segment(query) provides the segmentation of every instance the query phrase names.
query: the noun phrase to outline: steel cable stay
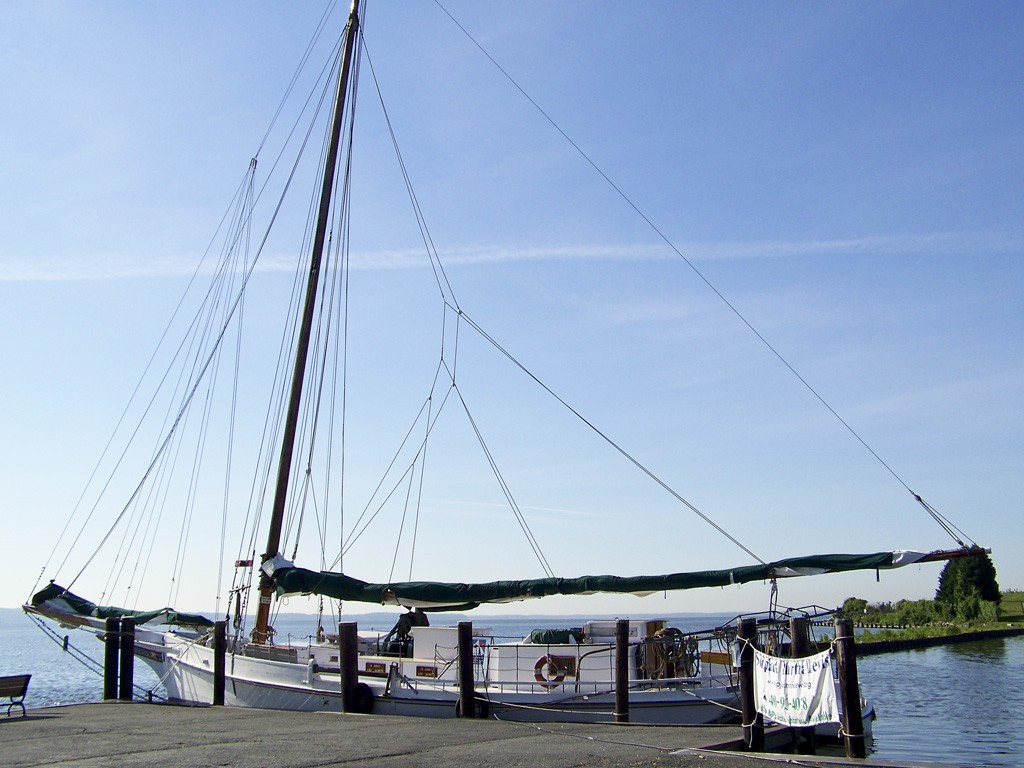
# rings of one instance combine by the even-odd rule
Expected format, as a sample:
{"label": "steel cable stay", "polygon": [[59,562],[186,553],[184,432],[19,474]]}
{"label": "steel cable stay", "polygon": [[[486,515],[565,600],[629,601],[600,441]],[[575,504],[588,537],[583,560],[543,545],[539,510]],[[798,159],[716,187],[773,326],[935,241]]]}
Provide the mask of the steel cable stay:
{"label": "steel cable stay", "polygon": [[[320,365],[316,367],[317,375],[311,376],[311,383],[316,382],[316,390],[306,402],[307,417],[303,421],[303,432],[300,436],[298,442],[307,445],[305,466],[295,465],[292,482],[300,491],[293,495],[282,541],[282,549],[286,549],[289,541],[293,541],[293,561],[297,556],[297,551],[300,544],[307,502],[311,495],[315,497],[313,467],[319,429],[319,414],[323,399],[323,391],[327,369],[322,360]],[[324,344],[324,357],[328,354]],[[318,327],[317,336],[322,331]],[[293,538],[292,534],[293,525],[295,530]],[[330,476],[328,471],[325,476]]]}
{"label": "steel cable stay", "polygon": [[409,199],[434,276],[439,291],[444,301],[453,305],[458,311],[458,304],[453,289],[441,262],[431,236],[410,176],[399,146],[398,140],[369,54],[364,41],[363,49],[377,93],[378,99],[389,134],[397,163],[405,185]]}
{"label": "steel cable stay", "polygon": [[[326,547],[327,511],[330,505],[330,470],[324,473],[325,495],[322,507],[317,503],[314,481],[314,458],[328,373],[332,372],[333,381],[337,381],[339,344],[329,345],[326,341],[333,326],[335,338],[339,336],[338,327],[347,308],[338,296],[344,292],[346,279],[338,265],[348,263],[348,249],[340,241],[347,241],[348,191],[338,199],[343,199],[343,210],[340,216],[340,238],[329,237],[329,248],[333,254],[330,260],[336,265],[330,270],[335,276],[335,280],[321,282],[322,288],[319,317],[314,348],[322,350],[321,358],[315,359],[314,374],[309,379],[316,384],[315,390],[305,402],[312,403],[307,418],[310,429],[304,474],[301,481],[302,492],[293,508],[293,514],[297,516],[292,558],[296,558],[302,535],[303,522],[307,500],[312,499],[322,553]],[[328,468],[332,466],[334,409],[335,397],[327,398],[329,410],[325,464]],[[333,365],[329,366],[331,346],[334,350]],[[344,187],[349,188],[350,181],[347,172]],[[292,540],[290,532],[286,531],[284,541]],[[341,311],[335,311],[340,304]]]}
{"label": "steel cable stay", "polygon": [[[124,527],[121,540],[114,561],[117,565],[108,573],[106,582],[100,596],[102,601],[108,593],[112,593],[119,582],[139,528],[144,519],[151,519],[158,505],[156,501],[161,495],[161,486],[166,488],[170,475],[168,466],[173,467],[177,460],[176,456],[172,457],[170,449],[161,455],[154,477],[153,483],[147,485],[145,497],[141,497],[132,504],[132,513]],[[174,441],[175,453],[180,449],[180,442]]]}
{"label": "steel cable stay", "polygon": [[[216,368],[215,358],[232,316],[239,307],[245,288],[259,258],[259,253],[251,264],[243,265],[242,269],[244,276],[241,281],[241,287],[234,304],[226,304],[225,318],[218,334],[215,330],[215,326],[211,321],[216,311],[215,307],[221,300],[218,296],[226,296],[226,292],[220,292],[223,285],[224,275],[232,273],[232,268],[227,265],[230,254],[236,241],[232,240],[226,249],[221,263],[205,299],[201,303],[183,340],[157,386],[149,405],[144,408],[143,415],[125,446],[120,458],[116,462],[111,477],[116,473],[129,449],[134,442],[158,395],[162,391],[169,375],[191,339],[193,351],[187,356],[193,359],[192,374],[188,377],[191,381],[185,385],[185,389],[181,396],[181,404],[176,414],[171,413],[165,426],[164,439],[156,445],[148,468],[144,471],[142,480],[131,494],[112,525],[101,539],[92,554],[86,561],[85,565],[69,583],[73,584],[88,567],[98,553],[108,542],[117,526],[124,523],[131,509],[146,509],[146,504],[139,505],[140,493],[147,482],[152,482],[158,475],[153,473],[160,466],[165,464],[169,449],[174,443],[173,436],[184,424],[184,417],[190,406],[201,382],[210,370],[212,364]],[[186,290],[166,327],[158,345],[145,369],[133,394],[114,430],[110,439],[84,489],[75,510],[79,508],[84,499],[126,418],[130,409],[150,372],[169,330],[180,312],[196,278],[201,271],[206,260],[206,255],[196,268]],[[52,562],[73,524],[76,516],[74,510],[54,544],[53,551],[40,572],[36,587],[48,571]],[[77,543],[92,521],[93,516],[110,486],[109,478],[100,491],[99,495],[74,539]],[[213,239],[215,241],[225,222],[230,218],[245,222],[246,226],[236,228],[245,231],[246,242],[248,242],[248,225],[251,221],[251,205],[240,218],[231,216],[230,209],[235,207],[234,202],[224,217]],[[271,217],[271,224],[265,233],[259,249],[261,254],[273,223],[280,211],[281,203],[295,173],[294,166],[284,185],[284,191]],[[253,201],[252,188],[256,161],[254,157],[249,166],[245,180],[241,186],[247,193],[249,201]],[[141,517],[129,529],[136,531],[129,536],[127,532],[123,540],[130,547],[140,529]],[[159,517],[149,516],[147,526],[158,525]],[[70,548],[57,570],[63,570],[71,553]],[[260,197],[269,184],[269,180],[264,184],[256,198]],[[268,135],[279,115],[279,109],[268,129]],[[194,493],[189,504],[189,509],[194,509]],[[138,573],[139,563],[137,559],[134,572]],[[182,378],[177,386],[181,387],[186,379]],[[201,352],[203,348],[211,350],[208,354]],[[209,319],[205,321],[199,319],[205,315]],[[293,127],[289,140],[295,133]],[[188,527],[187,521],[184,526],[187,533]],[[324,71],[329,71],[331,67],[326,67]],[[236,192],[236,201],[240,197]],[[300,149],[299,158],[303,154]],[[208,245],[207,253],[211,250]]]}
{"label": "steel cable stay", "polygon": [[[212,363],[240,304],[246,288],[267,242],[291,184],[295,177],[305,147],[311,134],[315,120],[311,120],[295,160],[289,173],[253,260],[240,282],[240,288],[233,301],[226,309],[224,322],[216,336],[209,342],[211,349],[204,359],[197,357],[194,377],[173,420],[168,428],[162,441],[158,443],[149,466],[145,471],[142,478],[113,522],[83,566],[68,584],[66,588],[70,589],[92,562],[100,550],[107,542],[114,529],[119,526],[153,471],[162,455],[171,443],[172,439]],[[123,451],[116,466],[120,466],[152,405],[173,367],[173,359],[154,394],[153,398]],[[74,540],[80,540],[112,479],[113,471]],[[174,359],[178,357],[190,338],[195,342],[199,319],[203,312],[198,312],[191,325],[193,332],[187,335],[179,346],[179,350]],[[216,278],[201,308],[207,305],[219,282]],[[63,570],[71,552],[70,547],[57,571]],[[47,572],[45,565],[39,579]],[[254,167],[250,163],[250,173]]]}
{"label": "steel cable stay", "polygon": [[[141,376],[85,486],[79,499],[55,543],[52,551],[40,573],[33,591],[37,588],[59,548],[121,427],[145,381],[198,276],[201,272],[211,250],[226,222],[233,217],[232,210],[237,212],[244,190],[251,187],[257,163],[255,156],[250,162],[245,175],[204,253],[192,274]],[[56,571],[62,571],[73,548],[90,522],[117,471],[134,442],[146,417],[189,340],[194,338],[202,316],[210,316],[209,306],[216,296],[219,279],[215,279],[210,286],[162,377],[154,388],[154,393],[129,438],[66,555]],[[260,247],[261,253],[294,175],[312,127],[312,121],[272,216]],[[262,196],[277,165],[301,120],[300,113],[266,180],[255,200]],[[215,274],[224,274],[227,260],[235,245],[235,240],[229,238]],[[243,281],[243,289],[255,264],[254,260]],[[326,66],[320,76],[322,81],[330,70]],[[251,205],[246,218],[247,224],[251,216]],[[303,111],[308,108],[309,98]],[[338,45],[334,55],[338,55]]]}
{"label": "steel cable stay", "polygon": [[555,574],[542,550],[538,541],[529,526],[521,509],[515,500],[508,485],[503,476],[492,453],[488,447],[481,431],[469,408],[460,388],[453,382],[453,388],[457,393],[466,415],[477,438],[479,444],[494,475],[512,510],[514,515],[547,577],[554,578]]}
{"label": "steel cable stay", "polygon": [[[453,387],[457,390],[455,369],[457,360],[459,318],[462,314],[455,293],[436,248],[400,148],[397,136],[392,122],[368,51],[363,40],[363,49],[378,95],[378,99],[390,137],[398,166],[404,182],[412,209],[435,280],[443,302],[445,311],[442,323],[442,337],[441,364],[449,374]],[[514,499],[460,391],[458,395],[479,443],[492,470],[527,540],[547,576],[555,575]],[[450,366],[445,363],[447,311],[450,307],[456,315],[455,335]],[[422,484],[425,473],[421,468],[420,477],[420,499],[422,499]],[[418,501],[416,519],[418,525],[420,505]],[[409,578],[412,579],[412,562],[410,562]],[[412,558],[415,553],[415,533],[414,540]],[[426,449],[426,438],[423,447],[424,453]]]}
{"label": "steel cable stay", "polygon": [[[244,194],[232,218],[232,227],[223,251],[212,287],[204,301],[206,319],[200,322],[198,313],[192,326],[197,332],[191,335],[191,350],[186,357],[193,359],[192,371],[187,377],[194,380],[203,355],[202,350],[211,348],[210,339],[218,325],[227,325],[223,309],[221,318],[215,318],[219,308],[228,306],[227,298],[234,292],[234,280],[239,271],[239,253],[245,254],[248,240],[244,233],[244,224],[248,219]],[[153,485],[147,500],[141,505],[138,519],[130,539],[122,541],[121,553],[116,558],[122,565],[112,574],[114,583],[118,582],[132,550],[143,518],[146,518],[146,530],[138,550],[125,595],[137,586],[141,588],[146,572],[142,565],[143,556],[148,561],[155,545],[155,535],[149,536],[150,532],[158,531],[170,490],[169,476],[182,446],[179,441],[174,460],[169,463],[162,461],[157,477],[164,475],[163,491],[154,494],[157,484]],[[181,551],[185,545],[195,503],[195,490],[201,463],[201,456],[208,432],[212,403],[212,392],[215,387],[221,347],[215,343],[212,347],[216,357],[207,385],[207,392],[200,425],[200,436],[196,445],[197,454],[193,464],[179,541],[177,559],[181,560]],[[180,576],[180,565],[176,563],[171,576],[171,602],[173,602],[175,581]],[[185,385],[186,376],[183,370],[177,386],[179,390]],[[145,554],[144,545],[149,540],[149,555]],[[135,583],[141,568],[142,579]],[[252,173],[249,173],[249,186],[251,190]],[[184,348],[183,344],[179,349],[179,354]]]}
{"label": "steel cable stay", "polygon": [[[223,347],[219,344],[214,347],[215,351],[215,361],[207,382],[206,391],[194,451],[188,487],[186,492],[175,565],[171,573],[170,595],[169,603],[173,603],[176,598],[177,591],[175,584],[179,583],[184,560],[183,554],[187,545],[188,537],[195,508],[197,487],[209,431],[213,402],[213,396],[223,354]],[[220,278],[224,283],[212,310],[222,301],[221,297],[226,297],[234,293],[231,279],[237,272],[237,251],[233,250],[233,259],[230,264],[226,263]],[[159,505],[160,517],[165,508],[170,490],[170,476],[182,446],[183,432],[179,432],[178,445],[170,468],[165,474],[167,478]],[[224,317],[219,318],[215,323],[211,312],[207,333],[207,338],[214,327],[224,322]],[[151,540],[150,552],[155,544],[155,535]],[[235,241],[243,239],[240,232]],[[209,344],[205,343],[201,346],[205,348]]]}
{"label": "steel cable stay", "polygon": [[[77,580],[92,561],[118,525],[150,476],[160,457],[168,448],[200,385],[217,355],[217,349],[224,338],[244,294],[247,285],[269,236],[273,220],[265,233],[256,257],[242,281],[240,290],[227,313],[225,322],[216,337],[211,343],[213,347],[198,370],[194,380],[163,439],[159,444],[150,463],[143,476],[120,513],[84,566],[67,586],[68,590]],[[284,195],[282,192],[274,217],[280,210]],[[293,167],[289,182],[294,178],[295,167]],[[82,536],[80,532],[76,540]]]}
{"label": "steel cable stay", "polygon": [[[224,487],[222,496],[221,523],[218,551],[218,562],[223,564],[226,545],[234,451],[234,445],[242,354],[242,335],[240,331],[236,336],[234,363],[228,422],[228,440],[226,449]],[[253,200],[253,187],[251,178],[248,192],[246,214],[240,223],[243,245],[242,273],[248,268],[251,242],[251,219]],[[223,585],[223,567],[217,569],[217,577],[215,597],[215,614],[220,614],[220,603]],[[239,329],[244,328],[244,302],[238,309]]]}
{"label": "steel cable stay", "polygon": [[[267,490],[273,473],[274,447],[280,440],[286,397],[282,383],[287,375],[291,345],[298,323],[298,308],[305,275],[300,264],[296,268],[289,314],[293,322],[283,330],[276,369],[271,390],[277,394],[267,402],[267,412],[259,445],[260,460],[254,473],[242,531],[249,531],[249,539],[241,539],[237,559],[243,563],[251,559],[256,547],[259,527],[266,501]],[[336,63],[341,44],[335,46],[331,59],[318,77],[316,107],[309,121],[301,144],[303,148],[308,144],[317,115],[322,111],[330,92],[331,83],[328,77]],[[311,196],[307,213],[307,220],[300,252],[307,251],[312,238],[315,198]],[[247,583],[246,574],[236,571],[236,577],[232,581],[232,593],[241,590],[241,585]],[[302,112],[307,112],[313,100],[310,93]],[[298,157],[293,165],[289,181],[294,177],[298,164]],[[324,162],[325,151],[322,143],[321,166]],[[248,605],[248,592],[244,599]]]}
{"label": "steel cable stay", "polygon": [[[412,488],[418,476],[419,484],[414,516],[414,527],[409,563],[410,579],[415,555],[416,533],[421,509],[423,484],[426,473],[425,465],[430,436],[440,416],[449,395],[453,389],[462,404],[464,412],[488,463],[527,541],[546,575],[552,578],[555,574],[505,480],[461,391],[456,384],[455,360],[458,352],[450,350],[452,365],[446,363],[446,343],[442,339],[442,352],[431,393],[424,402],[416,418],[406,434],[377,487],[347,538],[345,547],[330,567],[335,567],[343,561],[343,556],[358,540],[403,483],[407,484],[406,496],[393,558],[397,558],[405,528]],[[368,512],[412,434],[418,421],[424,416],[425,433],[415,454],[372,514],[366,519]],[[433,412],[433,396],[442,370],[446,372],[450,382],[444,398],[436,413]],[[389,581],[393,577],[395,563],[393,562]]]}
{"label": "steel cable stay", "polygon": [[[145,382],[161,348],[194,284],[211,249],[247,182],[251,178],[255,165],[253,160],[243,180],[224,213],[202,257],[194,270],[167,323],[128,400],[84,486],[82,491],[55,542],[43,566],[32,591],[35,592],[42,578],[59,549],[102,465]],[[123,460],[140,425],[136,429],[111,472],[111,477]],[[96,508],[95,504],[90,510],[82,530],[87,527]],[[100,493],[101,498],[110,481],[109,477]]]}
{"label": "steel cable stay", "polygon": [[767,562],[761,558],[707,515],[686,499],[632,455],[628,452],[549,387],[545,383],[491,336],[467,314],[463,312],[459,316],[485,340],[580,421],[611,447],[662,488],[718,532],[746,553],[763,565]]}
{"label": "steel cable stay", "polygon": [[[257,156],[265,145],[288,101],[302,73],[326,27],[326,23],[336,7],[336,3],[331,3],[325,9],[297,65],[261,140],[257,150]],[[336,52],[340,47],[340,42],[336,42],[333,46]],[[321,72],[321,77],[326,76]]]}
{"label": "steel cable stay", "polygon": [[388,582],[393,581],[395,569],[401,547],[402,539],[405,529],[405,525],[406,519],[409,509],[410,500],[415,479],[417,475],[422,476],[424,473],[421,467],[419,472],[416,472],[416,465],[412,465],[406,477],[406,484],[405,498],[402,508],[402,512],[398,527],[398,534],[396,538],[394,550],[388,576]]}
{"label": "steel cable stay", "polygon": [[[332,382],[341,382],[340,427],[338,455],[339,467],[340,531],[344,524],[345,439],[347,422],[348,339],[350,271],[351,252],[350,247],[351,228],[350,211],[352,165],[351,167],[351,152],[347,155],[345,207],[338,218],[341,224],[337,243],[338,251],[334,260],[337,265],[335,272],[335,288],[340,304],[340,311],[336,316],[335,336],[340,340],[334,347],[331,369]],[[324,513],[319,527],[321,543],[319,550],[321,568],[326,566],[328,522],[328,511],[330,507],[332,472],[327,472],[324,479],[325,487]],[[328,435],[335,435],[335,423],[339,418],[337,398],[331,397],[329,403]],[[334,466],[334,441],[330,440],[327,447],[326,466]],[[354,120],[349,121],[349,147],[354,143]],[[324,368],[328,364],[325,355]]]}
{"label": "steel cable stay", "polygon": [[[374,490],[371,494],[363,510],[352,526],[349,535],[345,537],[343,545],[334,561],[330,563],[329,568],[339,567],[343,562],[343,557],[361,534],[361,531],[357,534],[366,515],[384,486],[387,479],[391,474],[412,434],[431,402],[431,397],[425,399],[408,430]],[[388,497],[394,492],[393,488]]]}
{"label": "steel cable stay", "polygon": [[[409,504],[414,478],[418,474],[419,479],[418,491],[415,508],[413,529],[410,547],[408,570],[408,579],[412,580],[418,533],[420,514],[422,507],[422,496],[424,480],[426,473],[426,465],[428,444],[430,433],[430,426],[433,422],[433,395],[443,363],[443,360],[435,371],[435,378],[425,405],[424,431],[418,460],[414,459],[409,476],[409,484],[401,521],[399,525],[399,534],[396,538],[395,548],[389,581],[393,578],[394,571],[401,545],[401,541],[405,526],[405,519]],[[419,472],[414,471],[417,465]]]}
{"label": "steel cable stay", "polygon": [[[251,163],[243,182],[224,215],[200,262],[194,270],[137,383],[85,485],[81,494],[56,541],[39,577],[40,581],[52,561],[97,475],[145,382],[154,363],[200,272],[212,247],[229,216],[231,208],[236,206],[241,190],[252,176],[255,166]],[[208,312],[208,307],[215,293],[216,282],[208,290],[164,372],[156,385],[149,401],[109,474],[75,539],[56,571],[63,570],[71,550],[88,526],[102,499],[139,433],[146,417],[152,408],[188,342],[194,335],[202,317]],[[223,260],[217,270],[223,269]]]}
{"label": "steel cable stay", "polygon": [[[411,180],[401,154],[396,134],[389,117],[379,84],[374,73],[372,62],[364,48],[367,57],[398,164],[405,182],[410,201],[437,284],[446,307],[450,307],[458,319],[465,318],[473,329],[505,356],[599,436],[678,500],[747,554],[762,564],[766,562],[674,490],[557,395],[501,346],[467,315],[462,311],[435,247]],[[454,363],[449,372],[455,386]],[[523,91],[527,99],[533,100]],[[513,84],[522,91],[510,77]]]}
{"label": "steel cable stay", "polygon": [[[174,605],[177,601],[177,597],[182,575],[182,570],[185,566],[187,547],[193,519],[195,514],[197,491],[209,434],[212,399],[209,391],[204,406],[204,411],[200,429],[200,433],[195,450],[190,480],[185,499],[181,530],[179,538],[179,556],[172,573],[172,598],[168,601],[168,605]],[[211,383],[212,388],[217,373],[212,374]],[[167,501],[166,497],[160,508],[163,509]]]}
{"label": "steel cable stay", "polygon": [[[367,518],[367,514],[384,485],[415,428],[415,422],[411,427],[380,482],[347,536],[345,546],[332,563],[331,568],[335,567],[342,561],[343,557],[363,535],[372,521],[377,517],[405,479],[422,460],[422,456],[431,433],[446,404],[452,388],[448,388],[439,407],[430,420],[426,422],[425,433],[414,453],[397,480],[377,506],[374,512]],[[423,404],[417,417],[416,422],[424,415],[424,411],[431,412],[432,395]]]}
{"label": "steel cable stay", "polygon": [[[118,582],[135,543],[142,520],[146,519],[146,528],[127,587],[128,592],[136,586],[141,587],[141,581],[136,585],[136,580],[144,553],[143,547],[148,538],[151,554],[155,543],[155,536],[150,537],[148,532],[158,530],[170,489],[169,478],[182,447],[179,431],[173,460],[161,462],[161,467],[155,477],[164,477],[162,481],[154,482],[146,499],[139,507],[140,511],[130,539],[122,539],[121,553],[115,558],[122,563],[114,576],[114,583]],[[200,420],[200,434],[195,448],[196,454],[193,463],[183,517],[183,527],[179,539],[179,556],[184,543],[181,537],[187,537],[187,525],[194,510],[194,493],[201,463],[201,456],[208,432],[212,401],[211,395],[219,368],[219,361],[213,365],[204,400],[203,414]],[[235,271],[235,264],[224,259],[217,281],[225,280],[225,276]],[[214,323],[207,320],[205,334],[208,338]],[[216,297],[209,307],[214,312],[221,299]],[[221,297],[229,288],[223,287],[214,294]],[[200,349],[209,344],[201,339],[195,346]],[[177,563],[172,575],[172,588],[178,569]],[[189,357],[195,357],[194,365],[198,365],[199,352]],[[158,490],[162,482],[163,490]]]}
{"label": "steel cable stay", "polygon": [[962,548],[968,548],[965,539],[975,546],[973,539],[964,534],[912,489],[909,485],[824,397],[753,324],[711,281],[654,222],[638,205],[518,82],[456,18],[439,1],[435,0],[436,5],[499,72],[578,154],[671,251],[682,260],[699,279],[758,340],[841,425],[892,477],[910,493],[932,519]]}
{"label": "steel cable stay", "polygon": [[[413,580],[413,568],[418,540],[420,514],[422,506],[426,459],[427,441],[429,437],[429,428],[423,436],[423,459],[420,466],[418,491],[417,496],[412,539],[409,558],[408,579]],[[432,390],[431,395],[428,399],[427,406],[427,417],[424,424],[428,425],[432,423],[432,409],[433,403]],[[442,337],[442,359],[441,364],[443,364],[443,334]]]}

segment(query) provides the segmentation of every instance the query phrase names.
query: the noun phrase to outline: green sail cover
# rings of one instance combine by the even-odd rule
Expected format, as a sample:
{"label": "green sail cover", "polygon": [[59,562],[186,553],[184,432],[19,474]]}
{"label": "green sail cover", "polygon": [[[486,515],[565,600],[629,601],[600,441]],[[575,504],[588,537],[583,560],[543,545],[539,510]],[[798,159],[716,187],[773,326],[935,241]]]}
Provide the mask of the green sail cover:
{"label": "green sail cover", "polygon": [[264,566],[276,582],[278,595],[297,594],[316,594],[343,600],[444,610],[466,610],[484,603],[501,603],[554,595],[569,595],[599,593],[629,593],[642,595],[665,591],[730,585],[781,577],[897,567],[916,561],[923,553],[897,552],[881,552],[870,554],[838,554],[797,557],[768,563],[723,570],[714,570],[651,576],[624,577],[604,575],[569,578],[547,578],[479,583],[454,583],[421,581],[380,584],[368,583],[339,573],[310,571],[281,562]]}
{"label": "green sail cover", "polygon": [[31,600],[31,605],[38,609],[48,609],[55,612],[102,619],[127,616],[134,618],[137,624],[143,624],[151,622],[173,625],[199,627],[212,627],[215,623],[201,615],[180,612],[170,608],[148,611],[137,611],[111,606],[99,606],[51,582],[49,585],[34,595]]}

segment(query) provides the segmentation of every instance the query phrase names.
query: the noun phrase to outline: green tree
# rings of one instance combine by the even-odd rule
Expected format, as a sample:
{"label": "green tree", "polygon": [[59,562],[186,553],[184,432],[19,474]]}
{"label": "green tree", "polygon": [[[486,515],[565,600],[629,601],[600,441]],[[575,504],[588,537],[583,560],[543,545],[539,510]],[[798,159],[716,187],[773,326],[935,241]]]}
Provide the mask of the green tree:
{"label": "green tree", "polygon": [[930,600],[919,600],[915,601],[901,600],[896,605],[896,618],[899,623],[912,626],[924,626],[936,621],[935,603]]}
{"label": "green tree", "polygon": [[955,612],[957,604],[963,600],[969,601],[979,599],[998,603],[1001,597],[996,577],[996,570],[989,556],[985,555],[959,558],[948,561],[941,573],[935,599]]}
{"label": "green tree", "polygon": [[840,610],[841,617],[852,619],[863,616],[866,612],[868,604],[866,600],[852,597],[845,600]]}

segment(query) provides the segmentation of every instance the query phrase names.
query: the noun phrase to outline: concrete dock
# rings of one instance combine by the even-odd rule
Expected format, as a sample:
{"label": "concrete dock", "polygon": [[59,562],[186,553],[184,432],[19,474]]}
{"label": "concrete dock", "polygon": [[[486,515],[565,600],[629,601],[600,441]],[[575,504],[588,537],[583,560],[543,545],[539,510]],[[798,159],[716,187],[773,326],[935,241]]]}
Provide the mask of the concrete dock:
{"label": "concrete dock", "polygon": [[244,766],[248,768],[319,768],[360,765],[400,768],[437,768],[483,766],[506,768],[590,768],[656,766],[719,768],[764,768],[766,762],[812,765],[894,765],[880,762],[804,756],[730,753],[702,749],[738,737],[738,727],[661,727],[561,724],[536,725],[474,720],[434,720],[383,716],[285,712],[240,708],[194,708],[121,702],[110,702],[30,710],[27,716],[0,717],[0,763],[12,767],[53,766],[88,768],[135,766]]}

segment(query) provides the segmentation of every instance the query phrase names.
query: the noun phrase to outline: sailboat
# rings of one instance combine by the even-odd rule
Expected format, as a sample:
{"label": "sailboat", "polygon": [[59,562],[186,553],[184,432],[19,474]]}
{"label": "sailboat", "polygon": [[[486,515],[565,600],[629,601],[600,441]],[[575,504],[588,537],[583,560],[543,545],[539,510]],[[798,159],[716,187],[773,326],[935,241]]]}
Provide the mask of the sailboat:
{"label": "sailboat", "polygon": [[[313,595],[341,606],[368,605],[405,609],[390,632],[361,634],[358,674],[363,712],[456,717],[460,686],[456,628],[437,625],[436,614],[560,595],[619,594],[644,595],[859,570],[875,571],[977,553],[973,542],[945,552],[896,550],[861,554],[825,554],[765,560],[741,546],[754,563],[717,569],[634,576],[556,577],[486,443],[456,381],[459,333],[477,334],[671,497],[721,533],[728,534],[552,391],[480,326],[459,304],[411,193],[441,298],[442,350],[435,381],[417,419],[418,437],[411,428],[356,522],[349,527],[348,540],[360,537],[387,500],[404,496],[408,510],[423,484],[432,434],[445,408],[462,407],[502,492],[543,567],[545,576],[476,582],[400,579],[366,582],[337,567],[343,556],[331,560],[319,509],[336,503],[313,487],[313,452],[323,448],[325,424],[345,421],[347,402],[330,399],[328,391],[346,388],[347,347],[340,343],[348,325],[348,246],[354,115],[362,40],[360,1],[353,0],[332,72],[330,112],[307,245],[309,257],[297,292],[284,347],[294,352],[286,372],[274,373],[282,394],[268,406],[268,427],[256,459],[248,522],[263,529],[266,541],[258,552],[250,532],[240,545],[224,614],[231,627],[225,699],[231,705],[313,711],[342,709],[339,639],[322,615],[308,638],[284,641],[273,629],[274,602],[291,595]],[[102,634],[107,616],[134,616],[137,622],[136,653],[154,668],[170,700],[209,703],[213,693],[214,653],[210,618],[168,608],[144,611],[97,604],[77,594],[87,569],[114,572],[100,553],[114,539],[142,553],[143,571],[153,551],[136,542],[158,531],[157,500],[169,495],[167,473],[184,446],[182,435],[191,420],[201,424],[195,460],[188,465],[182,531],[200,522],[196,508],[210,503],[196,491],[202,467],[210,463],[212,384],[225,359],[230,359],[233,328],[239,324],[258,260],[239,256],[241,244],[251,240],[256,164],[252,163],[231,219],[232,229],[202,310],[174,357],[185,374],[161,377],[174,390],[175,404],[165,415],[163,433],[85,565],[66,582],[57,572],[46,585],[37,584],[24,610],[34,615]],[[563,631],[512,639],[478,637],[474,655],[475,687],[488,715],[513,719],[598,721],[612,719],[617,663],[613,621],[594,619]],[[632,723],[712,723],[733,716],[737,692],[729,632],[688,633],[674,630],[661,619],[630,620],[628,671]],[[305,567],[286,551],[286,540],[296,552],[300,530],[315,524],[322,551],[319,567]],[[183,551],[176,554],[175,579],[182,580],[193,565]],[[239,402],[230,400],[231,428],[242,417]],[[250,595],[256,599],[254,625],[248,629]],[[343,449],[331,459],[343,465],[350,453]]]}

